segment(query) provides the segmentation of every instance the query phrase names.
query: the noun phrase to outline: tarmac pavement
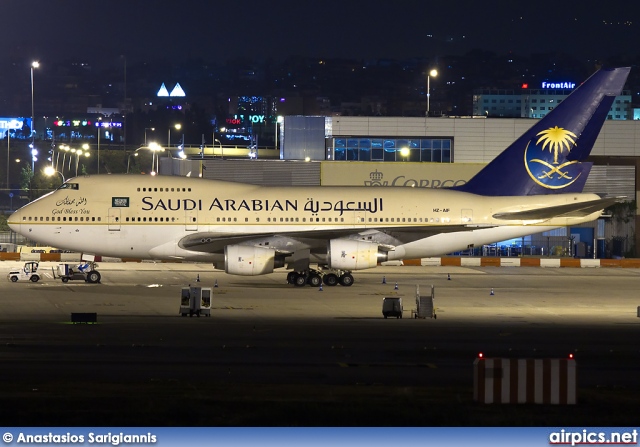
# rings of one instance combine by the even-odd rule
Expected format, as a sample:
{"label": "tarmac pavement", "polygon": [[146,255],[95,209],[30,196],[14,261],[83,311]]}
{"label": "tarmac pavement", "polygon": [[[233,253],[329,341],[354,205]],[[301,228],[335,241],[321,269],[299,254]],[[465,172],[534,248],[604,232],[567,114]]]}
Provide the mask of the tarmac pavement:
{"label": "tarmac pavement", "polygon": [[[374,391],[411,389],[413,394],[452,388],[467,401],[473,385],[472,363],[480,351],[487,357],[514,358],[565,358],[571,353],[577,358],[580,390],[620,390],[637,405],[640,366],[639,269],[554,269],[519,267],[429,267],[387,266],[354,273],[356,283],[351,287],[299,288],[286,284],[286,271],[258,277],[239,277],[212,270],[209,264],[135,263],[100,263],[101,284],[53,279],[53,263],[41,262],[42,280],[36,283],[0,281],[0,383],[15,384],[14,390],[48,388],[66,390],[76,382],[79,390],[116,386],[115,395],[132,397],[150,383],[177,383],[182,387],[215,390],[221,397],[226,389],[266,387],[280,399],[295,399],[314,389],[331,393],[362,386]],[[181,288],[189,285],[213,288],[211,317],[181,317],[179,311]],[[424,296],[434,284],[437,319],[412,319],[416,283]],[[382,299],[386,296],[401,296],[404,304],[403,319],[382,318]],[[70,314],[78,312],[97,313],[98,324],[70,324]],[[25,401],[25,412],[43,415],[42,400]],[[292,418],[273,421],[268,425],[311,424],[306,419]],[[256,424],[252,418],[237,415],[232,424]],[[345,425],[362,425],[362,408]],[[2,262],[0,271],[23,265],[17,262]],[[147,425],[154,412],[131,422]],[[255,405],[274,405],[272,394]],[[315,419],[320,425],[336,423],[325,414],[326,419]],[[105,421],[121,422],[115,413],[108,413]],[[157,421],[184,423],[158,414]],[[81,423],[101,423],[72,414]],[[376,405],[362,401],[363,409]],[[215,419],[223,426],[229,419]],[[196,417],[192,424],[204,424]]]}

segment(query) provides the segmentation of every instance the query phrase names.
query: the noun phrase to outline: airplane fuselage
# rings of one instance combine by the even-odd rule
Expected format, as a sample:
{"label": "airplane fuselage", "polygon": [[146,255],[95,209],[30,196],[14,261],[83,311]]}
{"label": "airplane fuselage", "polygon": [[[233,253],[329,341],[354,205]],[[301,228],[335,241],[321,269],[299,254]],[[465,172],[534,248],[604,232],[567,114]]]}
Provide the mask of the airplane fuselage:
{"label": "airplane fuselage", "polygon": [[302,248],[326,247],[326,238],[315,238],[313,233],[376,230],[385,232],[424,233],[424,238],[418,237],[406,243],[396,244],[388,253],[388,259],[418,258],[445,254],[474,244],[479,245],[594,220],[601,212],[579,217],[555,217],[544,220],[500,220],[493,215],[528,209],[568,204],[598,199],[597,195],[580,193],[533,196],[488,197],[456,191],[400,187],[268,187],[183,177],[128,175],[81,176],[70,180],[64,187],[42,197],[17,211],[8,222],[14,230],[42,243],[63,249],[109,256],[148,259],[181,259],[195,261],[221,261],[223,249],[205,251],[188,249],[181,241],[188,237],[202,234],[204,238],[233,240],[237,238],[244,244],[266,245],[274,249],[292,252]]}

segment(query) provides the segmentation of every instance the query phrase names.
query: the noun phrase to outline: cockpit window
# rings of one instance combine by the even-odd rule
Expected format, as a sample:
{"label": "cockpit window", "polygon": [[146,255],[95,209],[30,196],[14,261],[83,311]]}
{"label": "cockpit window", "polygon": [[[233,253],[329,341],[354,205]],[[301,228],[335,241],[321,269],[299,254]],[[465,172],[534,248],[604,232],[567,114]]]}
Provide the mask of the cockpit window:
{"label": "cockpit window", "polygon": [[63,183],[58,189],[58,190],[63,189],[69,189],[78,190],[79,188],[79,184],[75,183]]}

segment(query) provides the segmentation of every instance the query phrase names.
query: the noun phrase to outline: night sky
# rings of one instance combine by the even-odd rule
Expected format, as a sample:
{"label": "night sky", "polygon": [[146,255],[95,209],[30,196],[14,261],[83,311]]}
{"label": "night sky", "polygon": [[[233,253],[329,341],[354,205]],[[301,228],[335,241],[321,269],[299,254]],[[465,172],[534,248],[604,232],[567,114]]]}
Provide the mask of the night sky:
{"label": "night sky", "polygon": [[585,59],[597,59],[620,55],[640,55],[640,3],[629,1],[551,1],[547,2],[495,1],[462,1],[300,0],[257,1],[252,0],[2,0],[0,33],[3,43],[3,53],[11,57],[45,60],[54,58],[69,59],[84,58],[97,65],[114,60],[122,55],[133,61],[162,58],[180,61],[193,57],[223,62],[230,58],[279,59],[294,55],[318,57],[371,58],[419,58],[465,53],[474,47],[502,54],[510,51],[520,55],[554,51],[568,53]]}

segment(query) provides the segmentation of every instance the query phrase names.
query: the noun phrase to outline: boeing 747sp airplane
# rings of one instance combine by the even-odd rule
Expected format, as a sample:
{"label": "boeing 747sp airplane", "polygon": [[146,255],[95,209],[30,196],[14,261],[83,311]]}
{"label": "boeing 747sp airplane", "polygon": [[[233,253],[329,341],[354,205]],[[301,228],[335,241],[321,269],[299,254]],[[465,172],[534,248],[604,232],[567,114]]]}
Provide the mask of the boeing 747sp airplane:
{"label": "boeing 747sp airplane", "polygon": [[462,187],[447,189],[396,187],[266,187],[186,177],[129,175],[91,175],[69,179],[58,189],[17,210],[9,219],[11,229],[34,241],[63,249],[105,256],[165,260],[205,261],[234,275],[263,275],[286,265],[290,270],[288,281],[297,286],[327,284],[353,285],[352,271],[374,267],[381,261],[428,257],[571,225],[597,220],[604,208],[617,200],[580,192],[591,165],[582,162],[587,158],[615,98],[621,92],[629,72],[629,67],[599,70]]}

